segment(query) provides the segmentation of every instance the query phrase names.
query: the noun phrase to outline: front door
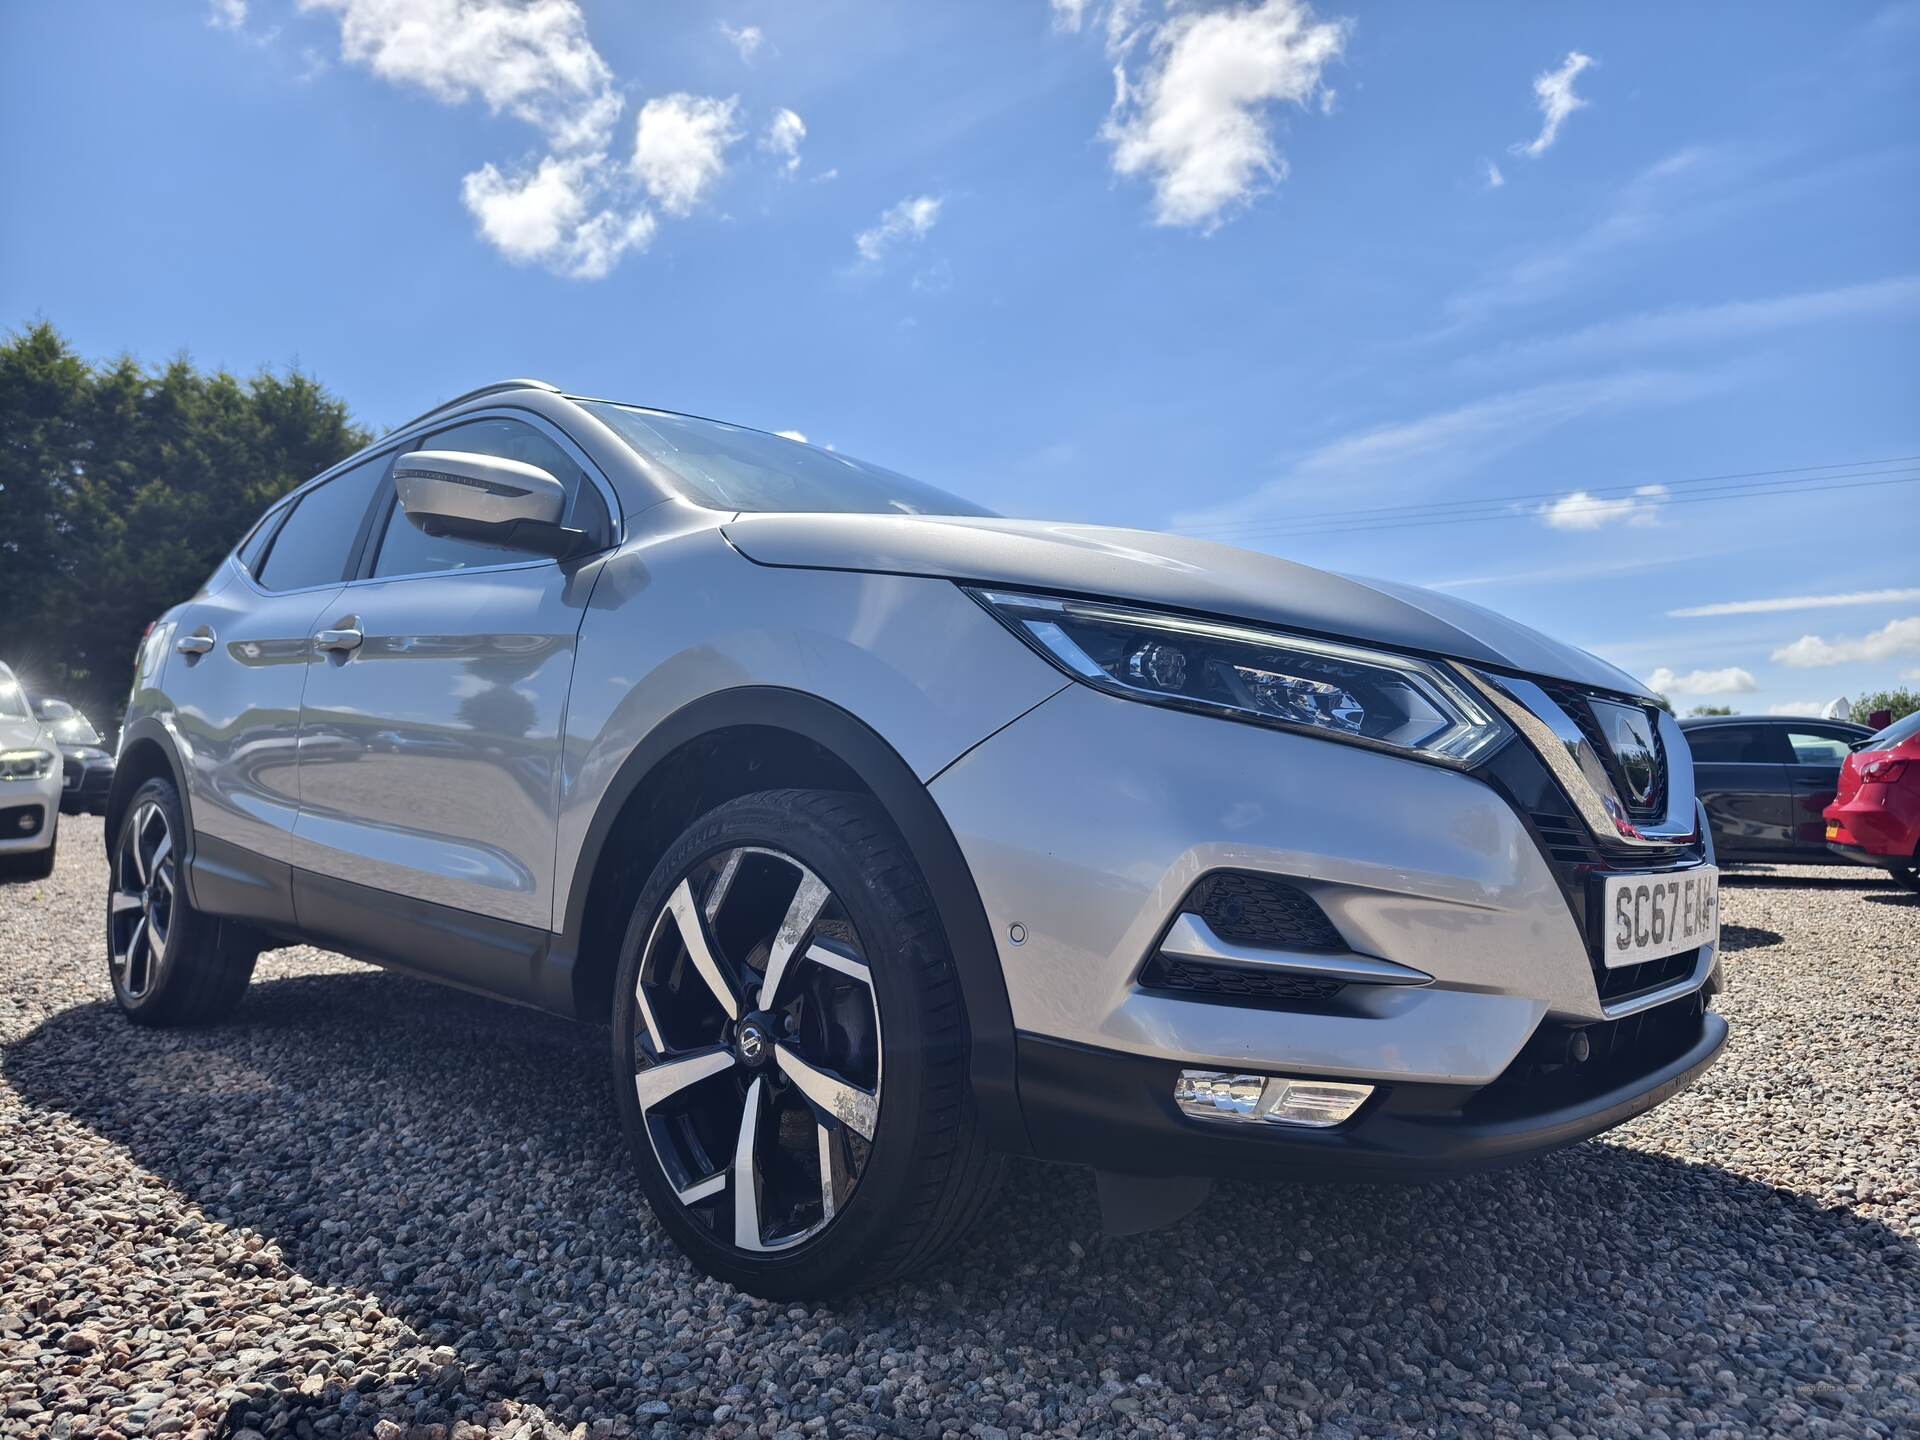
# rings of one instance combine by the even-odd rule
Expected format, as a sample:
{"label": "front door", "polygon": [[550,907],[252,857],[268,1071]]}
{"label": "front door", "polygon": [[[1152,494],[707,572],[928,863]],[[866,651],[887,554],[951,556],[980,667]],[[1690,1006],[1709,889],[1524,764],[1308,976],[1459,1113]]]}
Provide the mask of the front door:
{"label": "front door", "polygon": [[[385,512],[376,522],[358,578],[332,599],[316,625],[315,645],[323,655],[308,677],[300,729],[296,899],[303,928],[327,934],[331,914],[392,896],[395,915],[442,928],[472,916],[544,932],[550,925],[563,723],[579,630],[599,563],[565,565],[467,541],[426,536],[393,501],[389,484]],[[578,461],[551,436],[520,419],[474,420],[416,442],[416,447],[490,454],[531,461],[564,480],[583,481]],[[576,497],[567,523],[608,525],[604,500],[596,493],[584,507]],[[458,912],[460,917],[420,912],[421,903]]]}

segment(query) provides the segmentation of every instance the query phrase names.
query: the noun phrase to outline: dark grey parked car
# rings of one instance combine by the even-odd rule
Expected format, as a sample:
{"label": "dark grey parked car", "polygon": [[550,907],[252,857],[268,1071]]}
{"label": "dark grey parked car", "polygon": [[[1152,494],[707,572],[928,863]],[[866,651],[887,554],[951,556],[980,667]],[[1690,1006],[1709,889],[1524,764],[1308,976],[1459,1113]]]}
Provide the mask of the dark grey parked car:
{"label": "dark grey parked car", "polygon": [[1689,718],[1679,721],[1693,754],[1697,794],[1707,813],[1717,854],[1721,860],[1773,863],[1833,863],[1826,846],[1823,811],[1834,800],[1840,769],[1854,744],[1873,733],[1865,726],[1817,718],[1734,716]]}

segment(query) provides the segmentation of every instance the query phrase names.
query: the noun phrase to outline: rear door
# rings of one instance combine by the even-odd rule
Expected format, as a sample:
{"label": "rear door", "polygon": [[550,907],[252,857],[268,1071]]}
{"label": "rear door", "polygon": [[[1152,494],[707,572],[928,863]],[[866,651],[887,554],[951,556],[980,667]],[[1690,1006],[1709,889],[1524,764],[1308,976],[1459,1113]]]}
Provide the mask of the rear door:
{"label": "rear door", "polygon": [[272,513],[225,566],[220,581],[175,618],[165,678],[186,776],[195,835],[194,892],[211,911],[274,920],[288,920],[285,871],[258,861],[289,863],[293,857],[291,834],[298,809],[297,736],[303,692],[314,657],[310,639],[314,623],[341,590],[388,463],[382,456],[340,472]]}
{"label": "rear door", "polygon": [[1807,857],[1826,859],[1824,809],[1835,800],[1841,768],[1851,752],[1851,745],[1863,735],[1848,727],[1810,722],[1792,721],[1781,727],[1791,755],[1787,765],[1790,793],[1791,845]]}
{"label": "rear door", "polygon": [[[447,931],[496,946],[505,966],[525,936],[499,935],[485,920],[544,933],[550,923],[563,722],[578,635],[599,562],[561,563],[468,541],[429,537],[409,521],[386,482],[358,576],[324,606],[313,625],[334,648],[312,667],[305,692],[300,741],[296,898],[303,928],[324,934],[331,923],[340,942],[363,950],[384,948],[368,925]],[[610,495],[589,478],[587,458],[556,430],[528,416],[487,415],[417,438],[407,447],[478,452],[537,464],[570,486],[568,524],[613,540]],[[409,960],[494,989],[512,989],[501,977],[461,973],[461,947],[416,946]]]}
{"label": "rear door", "polygon": [[1696,792],[1708,815],[1719,858],[1765,860],[1784,858],[1791,849],[1791,813],[1784,738],[1777,726],[1762,721],[1689,727],[1685,731],[1694,762]]}

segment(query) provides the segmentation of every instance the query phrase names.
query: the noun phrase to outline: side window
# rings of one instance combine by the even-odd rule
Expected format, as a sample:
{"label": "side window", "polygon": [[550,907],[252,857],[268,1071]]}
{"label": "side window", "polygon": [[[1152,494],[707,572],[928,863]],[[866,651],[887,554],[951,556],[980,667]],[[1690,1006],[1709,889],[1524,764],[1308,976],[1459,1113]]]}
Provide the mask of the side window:
{"label": "side window", "polygon": [[1770,763],[1786,759],[1775,747],[1773,730],[1767,726],[1718,725],[1690,729],[1685,732],[1695,762]]}
{"label": "side window", "polygon": [[[599,491],[565,450],[532,425],[509,418],[488,418],[466,422],[428,436],[408,448],[445,450],[487,455],[532,464],[550,473],[567,488],[569,500],[564,523],[597,535],[607,535],[610,525],[607,509]],[[378,546],[372,575],[380,577],[447,571],[527,558],[521,553],[466,539],[429,536],[410,521],[397,503],[390,504]]]}
{"label": "side window", "polygon": [[1801,764],[1838,766],[1843,764],[1850,753],[1850,745],[1836,733],[1788,728],[1787,739],[1793,753],[1795,762]]}
{"label": "side window", "polygon": [[237,551],[237,558],[240,564],[252,574],[258,575],[261,559],[284,511],[284,507],[275,505],[257,523]]}
{"label": "side window", "polygon": [[392,457],[382,456],[353,467],[302,496],[272,537],[256,573],[262,587],[281,591],[343,581],[363,521]]}

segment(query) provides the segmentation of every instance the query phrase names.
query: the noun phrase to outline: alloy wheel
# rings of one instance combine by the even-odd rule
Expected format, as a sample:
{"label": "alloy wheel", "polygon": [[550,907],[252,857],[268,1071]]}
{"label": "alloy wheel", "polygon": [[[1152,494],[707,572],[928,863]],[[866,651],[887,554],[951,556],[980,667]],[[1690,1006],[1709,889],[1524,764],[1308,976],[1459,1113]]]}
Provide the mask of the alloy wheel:
{"label": "alloy wheel", "polygon": [[138,1002],[152,992],[164,965],[173,924],[177,890],[177,861],[170,824],[161,806],[149,801],[138,808],[125,831],[115,860],[109,908],[110,962],[115,983],[126,1001]]}
{"label": "alloy wheel", "polygon": [[879,1114],[883,1047],[878,1003],[866,955],[844,907],[812,870],[779,850],[750,846],[726,850],[694,864],[676,883],[653,923],[637,971],[633,1040],[635,1092],[654,1153],[683,1211],[716,1240],[752,1254],[794,1247],[822,1232],[846,1206],[868,1162]]}

